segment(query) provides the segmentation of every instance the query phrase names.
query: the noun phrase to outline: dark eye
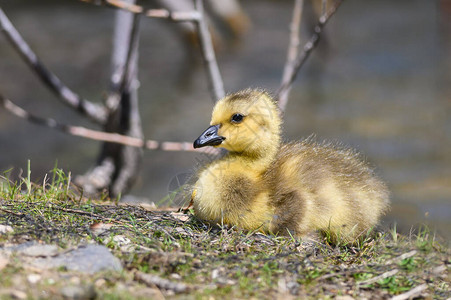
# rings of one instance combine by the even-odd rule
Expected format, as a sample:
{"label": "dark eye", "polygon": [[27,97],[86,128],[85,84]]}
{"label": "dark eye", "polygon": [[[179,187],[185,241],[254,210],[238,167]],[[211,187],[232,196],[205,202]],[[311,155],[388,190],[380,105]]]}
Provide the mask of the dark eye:
{"label": "dark eye", "polygon": [[242,121],[244,117],[242,114],[237,113],[233,115],[231,119],[231,122],[234,123],[238,123],[242,122]]}

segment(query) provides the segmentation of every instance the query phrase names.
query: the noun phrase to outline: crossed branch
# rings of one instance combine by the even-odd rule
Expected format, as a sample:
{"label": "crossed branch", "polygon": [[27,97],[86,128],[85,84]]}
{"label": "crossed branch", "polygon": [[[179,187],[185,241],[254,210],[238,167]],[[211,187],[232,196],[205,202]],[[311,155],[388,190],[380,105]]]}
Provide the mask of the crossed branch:
{"label": "crossed branch", "polygon": [[[120,86],[127,83],[127,75],[130,71],[129,58],[123,70],[117,70],[117,88],[113,88],[107,100],[107,106],[95,103],[85,99],[71,90],[53,73],[45,67],[0,8],[0,29],[28,65],[48,88],[53,91],[60,100],[98,124],[105,124],[107,116],[107,111],[115,107],[116,91],[120,91]],[[119,0],[80,0],[92,4],[112,7],[129,11],[137,16],[132,30],[136,30],[138,15],[153,18],[162,18],[177,22],[192,22],[196,25],[203,61],[204,59],[212,100],[217,101],[225,96],[223,82],[216,59],[211,36],[205,16],[203,6],[203,0],[195,0],[195,10],[182,12],[170,11],[166,9],[145,9],[144,7]],[[206,152],[212,154],[217,154],[214,150],[193,149],[192,144],[188,142],[160,142],[152,140],[145,140],[119,134],[93,130],[78,126],[73,126],[60,123],[53,119],[36,116],[28,112],[0,94],[0,105],[11,113],[28,121],[61,131],[65,133],[90,139],[114,143],[153,150]],[[316,47],[319,41],[325,25],[335,13],[344,0],[338,0],[330,10],[326,11],[326,1],[323,0],[322,13],[311,37],[299,53],[299,30],[301,19],[303,0],[295,0],[287,59],[284,68],[284,73],[281,84],[276,95],[282,113],[288,101],[291,87],[299,71],[311,53]],[[137,36],[132,33],[127,49],[132,49]]]}

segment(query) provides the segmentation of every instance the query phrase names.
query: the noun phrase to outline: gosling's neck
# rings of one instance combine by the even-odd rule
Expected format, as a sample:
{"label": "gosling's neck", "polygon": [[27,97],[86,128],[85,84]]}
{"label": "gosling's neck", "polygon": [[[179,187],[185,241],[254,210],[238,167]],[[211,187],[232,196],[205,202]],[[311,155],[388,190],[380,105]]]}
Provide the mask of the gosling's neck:
{"label": "gosling's neck", "polygon": [[274,161],[279,150],[280,146],[280,137],[275,138],[270,141],[271,143],[264,144],[260,141],[256,141],[245,150],[241,152],[230,151],[223,159],[228,163],[235,163],[244,166],[253,172],[262,173],[266,171]]}

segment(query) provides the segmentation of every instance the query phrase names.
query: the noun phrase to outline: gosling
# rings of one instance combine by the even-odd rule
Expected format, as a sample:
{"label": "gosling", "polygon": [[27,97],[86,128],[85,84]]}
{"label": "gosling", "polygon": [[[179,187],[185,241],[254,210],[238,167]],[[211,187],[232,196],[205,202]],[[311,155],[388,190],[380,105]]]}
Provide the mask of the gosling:
{"label": "gosling", "polygon": [[299,142],[281,143],[281,118],[277,105],[265,91],[257,90],[245,90],[225,97],[217,102],[213,110],[210,125],[194,142],[194,148],[209,146],[225,148],[228,152],[224,157],[208,164],[199,171],[197,181],[193,186],[192,200],[195,216],[211,223],[232,225],[246,230],[302,237],[315,231],[326,232],[332,237],[353,241],[376,225],[389,206],[388,192],[384,183],[379,180],[365,162],[354,151],[330,144],[316,142],[310,138]]}

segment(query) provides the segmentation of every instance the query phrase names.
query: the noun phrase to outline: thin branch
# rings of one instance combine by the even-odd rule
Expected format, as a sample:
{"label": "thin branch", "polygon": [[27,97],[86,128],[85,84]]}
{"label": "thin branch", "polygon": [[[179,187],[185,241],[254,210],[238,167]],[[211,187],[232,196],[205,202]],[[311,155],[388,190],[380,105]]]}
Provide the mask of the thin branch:
{"label": "thin branch", "polygon": [[372,284],[380,280],[396,275],[399,271],[398,269],[394,269],[377,276],[364,281],[358,282],[359,287],[360,286]]}
{"label": "thin branch", "polygon": [[404,300],[411,299],[418,296],[425,290],[429,287],[428,286],[427,284],[422,284],[414,288],[409,291],[402,294],[400,294],[391,298],[391,300]]}
{"label": "thin branch", "polygon": [[[314,29],[314,33],[308,41],[304,46],[303,50],[296,59],[293,64],[293,71],[291,75],[287,80],[282,83],[277,92],[277,99],[280,99],[280,95],[286,92],[290,88],[298,73],[301,68],[307,59],[310,55],[313,49],[315,49],[319,41],[325,25],[335,13],[344,0],[338,0],[335,4],[330,10],[330,11],[320,17],[317,24]],[[287,101],[283,102],[279,102],[279,107],[282,112],[284,111],[287,103]]]}
{"label": "thin branch", "polygon": [[97,5],[104,5],[121,9],[126,10],[132,13],[145,15],[146,17],[163,18],[178,22],[195,22],[197,29],[202,56],[203,59],[206,66],[212,100],[215,102],[225,96],[223,81],[219,69],[215,55],[212,39],[208,27],[204,12],[203,4],[203,0],[195,0],[195,11],[177,12],[172,12],[166,9],[152,9],[146,10],[141,6],[128,3],[122,0],[81,0],[81,1]]}
{"label": "thin branch", "polygon": [[219,153],[218,149],[213,148],[211,149],[206,148],[194,149],[192,143],[188,142],[160,142],[153,140],[145,140],[138,138],[123,135],[115,133],[110,133],[88,129],[88,128],[77,126],[73,126],[60,123],[53,119],[49,118],[43,118],[35,115],[28,112],[0,94],[0,106],[4,107],[5,109],[16,116],[27,120],[33,123],[54,129],[70,135],[77,136],[93,140],[115,143],[135,147],[140,147],[151,150],[176,151],[204,152],[205,153],[215,155]]}
{"label": "thin branch", "polygon": [[326,13],[327,9],[327,4],[328,0],[322,0],[321,15],[324,15]]}
{"label": "thin branch", "polygon": [[137,14],[142,13],[144,9],[140,6],[133,3],[129,3],[124,1],[118,0],[106,0],[105,3],[109,4],[109,5],[117,7],[128,11]]}
{"label": "thin branch", "polygon": [[196,26],[198,31],[199,43],[200,43],[202,56],[206,65],[211,95],[214,102],[224,97],[225,95],[224,89],[223,82],[216,59],[212,41],[211,34],[210,34],[205,16],[203,5],[203,0],[195,0],[195,7],[197,11],[200,15],[200,19],[196,22]]}
{"label": "thin branch", "polygon": [[197,21],[200,19],[200,15],[197,11],[175,12],[171,12],[165,9],[149,9],[145,14],[147,17],[160,18],[168,19],[172,21],[179,22],[192,22]]}
{"label": "thin branch", "polygon": [[166,9],[146,9],[140,5],[128,3],[122,0],[81,0],[81,1],[92,4],[97,5],[102,5],[124,10],[137,14],[141,14],[147,17],[153,18],[157,18],[168,19],[175,22],[194,22],[199,20],[201,15],[196,11],[172,12]]}
{"label": "thin branch", "polygon": [[[290,40],[288,49],[287,58],[285,65],[281,84],[288,81],[292,75],[294,71],[294,65],[296,58],[298,55],[300,42],[299,35],[301,21],[304,1],[302,0],[295,0],[293,12],[292,21],[290,27]],[[291,89],[291,85],[283,91],[281,91],[278,97],[279,105],[285,107]]]}
{"label": "thin branch", "polygon": [[[135,72],[138,47],[140,15],[137,14],[132,15],[133,19],[130,27],[125,34],[125,39],[127,43],[121,38],[115,37],[115,44],[113,48],[119,53],[113,53],[113,56],[121,56],[121,53],[126,54],[125,61],[116,57],[113,62],[113,71],[110,80],[111,87],[107,101],[106,100],[107,106],[110,111],[115,111],[118,107],[122,93],[127,90],[130,90],[130,86],[136,78]],[[118,30],[127,30],[127,28],[119,28]]]}
{"label": "thin branch", "polygon": [[392,264],[397,263],[403,260],[411,257],[417,254],[417,252],[416,250],[412,250],[399,256],[389,260],[385,262],[385,265],[389,265]]}
{"label": "thin branch", "polygon": [[54,74],[44,66],[7,17],[0,7],[0,28],[10,42],[29,66],[38,76],[45,85],[49,88],[66,104],[98,123],[103,124],[106,120],[106,111],[103,105],[96,104],[82,98],[70,89]]}
{"label": "thin branch", "polygon": [[17,213],[13,211],[6,209],[0,207],[0,211],[3,211],[9,214],[12,214],[19,217],[21,217],[25,215],[22,213]]}

